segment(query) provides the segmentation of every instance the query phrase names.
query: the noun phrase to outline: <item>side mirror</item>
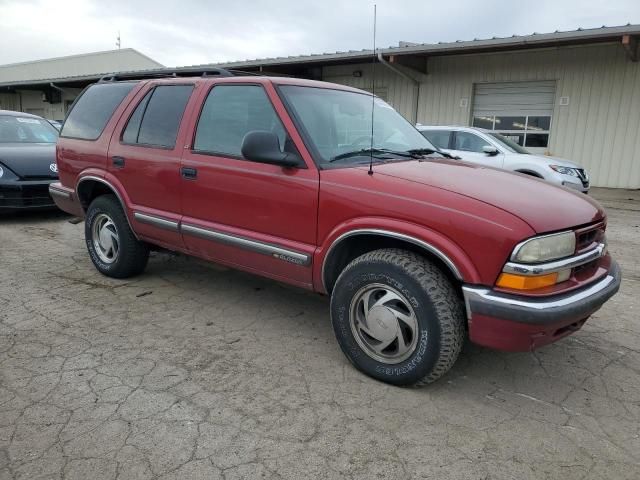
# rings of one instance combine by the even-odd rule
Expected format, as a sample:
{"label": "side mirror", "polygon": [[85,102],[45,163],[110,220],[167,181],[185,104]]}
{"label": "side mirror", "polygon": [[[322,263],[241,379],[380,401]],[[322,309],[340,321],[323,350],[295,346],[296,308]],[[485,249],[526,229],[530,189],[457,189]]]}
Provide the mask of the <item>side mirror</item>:
{"label": "side mirror", "polygon": [[276,165],[284,167],[295,167],[300,165],[301,160],[297,155],[280,151],[279,139],[274,133],[266,131],[252,131],[247,133],[244,137],[241,148],[241,152],[244,158],[251,161]]}
{"label": "side mirror", "polygon": [[497,148],[493,146],[485,145],[482,149],[484,153],[485,153],[490,156],[494,156],[498,155],[499,152]]}

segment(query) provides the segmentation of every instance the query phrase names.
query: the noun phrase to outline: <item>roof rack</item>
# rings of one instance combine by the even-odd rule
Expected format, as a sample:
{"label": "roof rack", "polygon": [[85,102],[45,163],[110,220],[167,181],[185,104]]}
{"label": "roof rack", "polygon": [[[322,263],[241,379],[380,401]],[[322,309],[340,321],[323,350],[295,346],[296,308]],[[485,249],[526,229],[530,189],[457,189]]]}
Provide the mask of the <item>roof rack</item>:
{"label": "roof rack", "polygon": [[99,83],[129,80],[137,80],[157,78],[167,78],[190,77],[198,76],[205,77],[213,76],[220,77],[228,77],[244,75],[251,75],[247,72],[234,71],[221,68],[210,67],[204,68],[186,68],[146,70],[142,71],[115,73],[105,75],[99,79]]}

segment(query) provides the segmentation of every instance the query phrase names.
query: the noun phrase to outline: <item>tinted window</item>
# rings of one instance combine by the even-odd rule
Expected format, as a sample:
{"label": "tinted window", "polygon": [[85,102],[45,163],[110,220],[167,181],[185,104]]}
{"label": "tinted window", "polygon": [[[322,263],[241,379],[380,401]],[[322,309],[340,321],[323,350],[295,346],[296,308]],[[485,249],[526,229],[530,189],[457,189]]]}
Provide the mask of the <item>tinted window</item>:
{"label": "tinted window", "polygon": [[101,134],[116,108],[134,87],[136,83],[130,82],[122,83],[100,84],[93,85],[86,90],[77,101],[69,113],[62,130],[61,136],[90,140],[96,140]]}
{"label": "tinted window", "polygon": [[153,91],[149,91],[145,96],[139,104],[130,118],[127,125],[122,137],[123,142],[128,143],[138,143],[138,135],[142,118],[146,108],[146,106],[151,96]]}
{"label": "tinted window", "polygon": [[264,90],[261,86],[245,85],[221,85],[213,88],[206,99],[197,127],[194,145],[194,150],[212,152],[241,157],[241,146],[244,136],[250,131],[269,131],[274,133],[278,136],[280,143],[280,149],[289,151],[286,132]]}
{"label": "tinted window", "polygon": [[134,112],[123,134],[123,142],[168,148],[174,148],[180,123],[189,98],[193,89],[193,85],[170,85],[168,86],[158,86],[143,99]]}
{"label": "tinted window", "polygon": [[431,130],[427,131],[420,131],[432,144],[441,149],[448,149],[449,147],[450,131],[436,130]]}
{"label": "tinted window", "polygon": [[454,149],[456,150],[483,153],[482,147],[491,145],[489,143],[478,136],[467,132],[462,132],[458,131],[455,135],[455,140]]}

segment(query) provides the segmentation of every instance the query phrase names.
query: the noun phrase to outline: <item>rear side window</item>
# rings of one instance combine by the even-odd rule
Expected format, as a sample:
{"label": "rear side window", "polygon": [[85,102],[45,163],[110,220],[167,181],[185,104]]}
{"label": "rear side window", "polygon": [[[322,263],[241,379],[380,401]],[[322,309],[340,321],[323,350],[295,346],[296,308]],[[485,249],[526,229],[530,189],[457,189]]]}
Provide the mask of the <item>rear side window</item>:
{"label": "rear side window", "polygon": [[130,118],[121,139],[126,143],[167,148],[174,148],[180,123],[187,103],[193,90],[193,85],[170,85],[156,87],[148,93],[138,105]]}
{"label": "rear side window", "polygon": [[204,152],[216,153],[238,157],[242,157],[241,150],[242,141],[247,133],[253,131],[269,131],[275,133],[278,137],[281,151],[295,151],[292,143],[288,138],[286,132],[265,91],[261,86],[249,85],[221,85],[213,87],[204,104],[195,135],[194,150]]}
{"label": "rear side window", "polygon": [[442,130],[430,130],[426,131],[421,131],[424,137],[437,147],[441,149],[448,149],[449,147],[450,136],[451,132]]}
{"label": "rear side window", "polygon": [[86,140],[96,140],[101,134],[115,110],[137,83],[131,82],[122,82],[124,83],[98,84],[90,86],[77,101],[69,113],[61,132],[60,137],[76,138]]}

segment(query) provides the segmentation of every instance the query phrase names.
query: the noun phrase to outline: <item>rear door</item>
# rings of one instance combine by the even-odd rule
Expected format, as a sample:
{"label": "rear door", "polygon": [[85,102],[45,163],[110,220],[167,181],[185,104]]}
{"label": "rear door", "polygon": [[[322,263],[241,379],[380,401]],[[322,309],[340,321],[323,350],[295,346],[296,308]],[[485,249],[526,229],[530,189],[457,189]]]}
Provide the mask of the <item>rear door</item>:
{"label": "rear door", "polygon": [[300,154],[304,147],[271,83],[222,83],[202,92],[202,109],[195,111],[191,123],[194,132],[193,139],[183,155],[181,188],[183,209],[182,230],[186,247],[195,254],[271,277],[308,287],[312,284],[312,255],[315,249],[319,180],[318,170],[307,157],[304,168],[289,168],[246,160],[240,152],[243,137],[250,131],[270,131],[278,136],[281,150]]}
{"label": "rear door", "polygon": [[502,168],[504,161],[504,154],[500,153],[493,155],[488,154],[483,151],[483,147],[488,146],[495,147],[491,143],[475,133],[463,131],[453,131],[451,143],[451,148],[449,152],[467,162],[498,168]]}
{"label": "rear door", "polygon": [[120,120],[115,130],[109,149],[108,170],[122,185],[132,205],[136,233],[168,247],[184,245],[178,229],[181,214],[180,201],[180,158],[186,130],[181,127],[181,121],[194,88],[193,83],[159,84],[152,83],[148,88],[141,90]]}

